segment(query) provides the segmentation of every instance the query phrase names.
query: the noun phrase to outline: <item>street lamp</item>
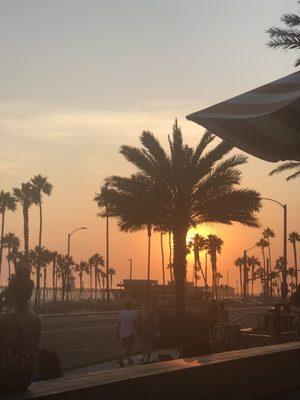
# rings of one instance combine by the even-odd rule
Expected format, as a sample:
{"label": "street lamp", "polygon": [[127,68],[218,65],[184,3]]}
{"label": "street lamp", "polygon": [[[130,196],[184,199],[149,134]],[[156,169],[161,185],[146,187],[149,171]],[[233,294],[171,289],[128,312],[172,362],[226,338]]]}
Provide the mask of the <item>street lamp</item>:
{"label": "street lamp", "polygon": [[130,282],[132,279],[132,267],[133,261],[131,258],[129,259],[128,260],[130,264]]}
{"label": "street lamp", "polygon": [[[86,227],[79,227],[75,229],[70,233],[68,234],[68,238],[67,253],[67,257],[68,271],[69,273],[70,261],[70,248],[71,236],[76,232],[80,230],[85,230],[88,228]],[[69,284],[69,275],[68,273],[67,278],[66,299],[68,303]]]}
{"label": "street lamp", "polygon": [[282,282],[281,293],[283,298],[286,298],[288,293],[287,278],[287,205],[280,202],[274,199],[270,198],[262,198],[260,199],[265,200],[273,202],[277,204],[283,208],[283,265]]}

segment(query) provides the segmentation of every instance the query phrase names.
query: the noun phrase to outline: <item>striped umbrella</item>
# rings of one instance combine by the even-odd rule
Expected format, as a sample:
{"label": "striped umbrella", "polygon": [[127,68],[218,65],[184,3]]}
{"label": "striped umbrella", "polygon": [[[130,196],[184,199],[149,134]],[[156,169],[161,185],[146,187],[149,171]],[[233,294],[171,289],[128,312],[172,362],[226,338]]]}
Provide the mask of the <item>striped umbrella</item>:
{"label": "striped umbrella", "polygon": [[229,140],[235,146],[248,153],[265,160],[275,162],[282,160],[300,160],[300,72],[296,72],[283,78],[257,88],[248,92],[187,116],[188,120],[194,121],[225,140]]}

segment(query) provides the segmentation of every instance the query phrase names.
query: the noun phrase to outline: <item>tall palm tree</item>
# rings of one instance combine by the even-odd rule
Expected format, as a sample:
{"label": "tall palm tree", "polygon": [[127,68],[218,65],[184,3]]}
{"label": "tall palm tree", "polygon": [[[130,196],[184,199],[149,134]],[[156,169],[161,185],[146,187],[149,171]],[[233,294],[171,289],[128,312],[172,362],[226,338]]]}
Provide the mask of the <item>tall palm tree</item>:
{"label": "tall palm tree", "polygon": [[267,227],[263,232],[262,236],[266,241],[268,245],[268,259],[266,264],[267,266],[267,273],[268,291],[272,296],[272,290],[270,289],[272,285],[272,273],[271,275],[273,268],[272,270],[271,253],[271,246],[270,239],[275,237],[275,233],[274,232],[271,228]]}
{"label": "tall palm tree", "polygon": [[[135,216],[139,214],[140,220],[136,226],[143,226],[149,224],[160,227],[162,224],[173,233],[176,315],[181,318],[185,312],[186,243],[186,237],[189,229],[204,223],[215,222],[230,224],[234,221],[257,228],[258,222],[254,214],[261,206],[260,196],[256,191],[240,188],[240,172],[236,167],[246,163],[246,157],[242,155],[234,155],[225,159],[224,158],[232,149],[231,145],[223,141],[210,150],[205,152],[208,145],[214,141],[214,136],[207,131],[198,144],[195,149],[184,144],[181,130],[176,121],[169,142],[170,154],[166,153],[152,133],[145,130],[140,137],[142,148],[127,146],[121,146],[120,152],[124,157],[138,168],[139,172],[129,178],[112,177],[107,180],[113,193],[106,200],[115,211],[114,216],[119,219],[121,227],[127,224],[127,210],[119,207],[120,197],[127,203],[134,193],[136,181],[144,181],[142,188],[139,192],[141,207],[133,206],[134,202],[127,204]],[[150,207],[145,206],[143,200],[147,194],[151,194],[152,202]]]}
{"label": "tall palm tree", "polygon": [[[290,49],[295,50],[300,49],[300,15],[294,14],[284,14],[281,18],[281,22],[283,22],[286,27],[272,27],[267,30],[268,35],[269,33],[270,40],[268,43],[269,47],[276,49],[280,48],[286,50]],[[300,57],[296,61],[295,66],[300,66]]]}
{"label": "tall palm tree", "polygon": [[12,196],[10,192],[4,192],[2,189],[0,192],[0,211],[2,219],[1,228],[0,250],[0,276],[1,278],[2,262],[3,248],[4,244],[3,242],[4,234],[5,220],[5,216],[7,211],[13,211],[13,213],[16,209],[16,200],[14,196]]}
{"label": "tall palm tree", "polygon": [[79,299],[81,302],[83,295],[83,290],[84,286],[83,281],[83,277],[84,273],[88,273],[89,269],[88,263],[86,261],[82,261],[78,264],[75,264],[74,270],[77,272],[78,272],[79,278]]}
{"label": "tall palm tree", "polygon": [[243,281],[242,268],[244,265],[244,259],[243,257],[239,257],[234,261],[235,266],[239,268],[240,284],[240,288],[241,298],[243,298],[242,291],[243,293]]}
{"label": "tall palm tree", "polygon": [[193,251],[194,259],[194,282],[196,287],[198,284],[198,276],[197,272],[200,271],[204,282],[205,288],[207,285],[206,276],[205,276],[201,263],[200,258],[200,254],[206,247],[206,242],[207,244],[205,237],[201,236],[200,234],[196,233],[192,239],[188,244],[188,248],[189,248]]}
{"label": "tall palm tree", "polygon": [[34,193],[32,185],[29,181],[25,183],[22,183],[20,188],[13,188],[13,194],[17,202],[21,204],[23,213],[23,222],[24,228],[23,226],[24,238],[24,249],[25,261],[28,265],[29,243],[29,207],[33,204],[34,200]]}
{"label": "tall palm tree", "polygon": [[297,252],[296,244],[300,241],[300,234],[294,231],[292,232],[290,232],[288,238],[289,242],[291,243],[293,247],[294,259],[295,276],[296,282],[296,286],[298,286],[298,271]]}
{"label": "tall palm tree", "polygon": [[262,257],[263,261],[263,265],[264,277],[264,285],[265,283],[264,293],[265,297],[268,296],[268,288],[269,284],[268,283],[267,268],[265,252],[265,248],[269,247],[268,246],[268,242],[264,239],[263,238],[259,240],[256,245],[257,247],[261,248]]}
{"label": "tall palm tree", "polygon": [[36,203],[39,207],[39,217],[40,221],[39,226],[39,241],[38,243],[39,247],[42,247],[42,237],[43,219],[42,206],[43,194],[50,196],[52,192],[53,186],[53,185],[48,182],[47,177],[44,177],[39,174],[40,175],[35,175],[31,180],[32,187],[34,194],[34,199]]}
{"label": "tall palm tree", "polygon": [[265,229],[264,230],[262,236],[267,242],[268,246],[269,263],[270,271],[270,273],[272,269],[271,256],[271,245],[270,240],[271,238],[275,238],[275,231],[268,227]]}
{"label": "tall palm tree", "polygon": [[158,218],[162,215],[160,208],[161,204],[160,198],[161,194],[161,188],[155,183],[154,179],[142,174],[136,174],[128,178],[113,176],[107,179],[107,184],[106,189],[101,191],[95,198],[100,208],[104,208],[104,212],[100,212],[100,216],[105,216],[108,208],[110,216],[117,218],[118,224],[121,230],[127,232],[133,232],[146,229],[147,233],[147,289],[149,295],[151,272],[151,240],[153,227],[160,231],[162,227]]}
{"label": "tall palm tree", "polygon": [[94,269],[94,278],[95,286],[94,297],[96,301],[97,299],[97,293],[98,289],[97,284],[99,281],[100,267],[103,267],[104,265],[104,258],[98,253],[96,253],[90,257],[89,261],[90,265],[92,265]]}
{"label": "tall palm tree", "polygon": [[52,291],[53,289],[52,296],[54,301],[56,301],[57,297],[57,286],[56,282],[57,270],[57,262],[58,252],[54,251],[51,252],[52,271]]}
{"label": "tall palm tree", "polygon": [[222,239],[216,235],[211,234],[207,236],[206,245],[206,249],[207,249],[210,256],[212,271],[212,293],[213,297],[218,298],[218,277],[217,272],[218,274],[217,267],[217,253],[221,253],[222,247],[224,243]]}
{"label": "tall palm tree", "polygon": [[3,247],[7,248],[7,252],[8,272],[8,278],[10,281],[11,275],[11,265],[12,255],[19,250],[20,245],[20,241],[18,237],[13,233],[9,232],[3,237],[2,241],[3,243]]}
{"label": "tall palm tree", "polygon": [[255,271],[257,267],[260,267],[260,262],[257,257],[253,256],[249,257],[248,257],[247,261],[248,265],[251,269],[251,296],[253,299],[254,295],[254,287],[255,275]]}
{"label": "tall palm tree", "polygon": [[113,283],[113,276],[116,275],[116,270],[114,268],[110,268],[109,271],[110,287],[110,289],[112,289]]}

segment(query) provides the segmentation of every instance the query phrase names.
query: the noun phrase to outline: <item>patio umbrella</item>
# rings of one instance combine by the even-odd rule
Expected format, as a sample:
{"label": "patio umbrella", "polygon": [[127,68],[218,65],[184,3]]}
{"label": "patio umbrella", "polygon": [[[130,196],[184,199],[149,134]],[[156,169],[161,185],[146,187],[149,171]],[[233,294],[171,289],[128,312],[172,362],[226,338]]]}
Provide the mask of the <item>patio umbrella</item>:
{"label": "patio umbrella", "polygon": [[196,122],[223,139],[228,140],[235,146],[252,155],[268,161],[276,162],[280,160],[300,160],[300,72],[296,72],[285,77],[205,109],[188,115],[186,119]]}

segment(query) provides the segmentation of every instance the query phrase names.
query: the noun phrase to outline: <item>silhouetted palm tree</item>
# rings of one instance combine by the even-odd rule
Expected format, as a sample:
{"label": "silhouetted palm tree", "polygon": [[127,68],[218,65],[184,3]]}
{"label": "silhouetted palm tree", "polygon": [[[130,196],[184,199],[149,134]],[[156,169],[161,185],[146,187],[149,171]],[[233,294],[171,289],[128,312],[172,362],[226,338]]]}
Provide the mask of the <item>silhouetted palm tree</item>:
{"label": "silhouetted palm tree", "polygon": [[205,287],[207,286],[207,282],[206,279],[201,263],[200,258],[200,254],[206,247],[206,239],[202,236],[200,234],[196,233],[192,239],[188,244],[188,247],[193,251],[194,259],[194,282],[196,287],[198,283],[197,280],[198,275],[198,271],[202,271],[201,272]]}
{"label": "silhouetted palm tree", "polygon": [[114,268],[110,268],[109,271],[110,287],[110,289],[112,289],[113,283],[113,276],[116,275],[116,270]]}
{"label": "silhouetted palm tree", "polygon": [[[172,137],[169,137],[170,155],[167,155],[156,138],[148,130],[142,133],[140,138],[143,148],[139,148],[127,146],[121,146],[121,154],[138,168],[140,172],[130,178],[113,177],[108,179],[109,186],[128,203],[127,207],[136,220],[140,219],[135,226],[159,226],[163,225],[173,232],[174,248],[174,263],[176,302],[176,314],[181,317],[185,312],[186,242],[187,233],[190,227],[209,222],[216,222],[230,224],[235,221],[255,228],[258,224],[254,212],[259,210],[261,205],[260,196],[256,191],[239,188],[240,180],[240,172],[235,167],[246,163],[246,157],[242,155],[235,155],[223,160],[233,147],[229,143],[222,142],[204,154],[206,147],[213,142],[214,136],[206,132],[195,149],[183,144],[182,133],[176,121],[174,125]],[[155,194],[151,209],[151,215],[148,222],[149,209],[145,204],[141,207],[136,207],[131,195],[134,183],[142,178],[150,189],[138,194],[142,197],[138,203],[143,203],[144,193],[154,192]],[[119,220],[121,228],[127,225],[127,209],[115,214]],[[112,206],[118,208],[119,196],[112,196],[109,200]]]}
{"label": "silhouetted palm tree", "polygon": [[294,172],[285,179],[288,181],[294,179],[300,176],[300,162],[296,161],[286,161],[278,166],[269,173],[270,177],[271,176],[275,174],[284,172],[288,171],[292,171]]}
{"label": "silhouetted palm tree", "polygon": [[268,246],[268,242],[264,239],[263,238],[259,240],[256,245],[257,247],[261,248],[263,263],[264,278],[263,278],[265,286],[264,291],[265,296],[269,295],[268,294],[268,282],[267,269],[265,253],[265,248],[269,247]]}
{"label": "silhouetted palm tree", "polygon": [[16,199],[16,201],[22,205],[24,229],[23,228],[24,236],[24,249],[25,263],[28,264],[27,260],[29,251],[29,207],[33,204],[34,198],[34,194],[32,184],[29,182],[25,183],[22,183],[20,188],[13,188],[13,194]]}
{"label": "silhouetted palm tree", "polygon": [[273,230],[271,228],[267,227],[263,232],[262,237],[267,241],[268,245],[269,262],[270,271],[272,270],[271,255],[271,250],[270,246],[271,246],[270,240],[271,238],[275,238],[275,234]]}
{"label": "silhouetted palm tree", "polygon": [[[96,197],[99,207],[107,207],[111,216],[117,218],[118,224],[121,230],[127,232],[133,232],[146,229],[148,240],[147,263],[147,283],[148,290],[150,289],[151,267],[151,239],[153,227],[160,229],[159,218],[161,214],[161,188],[157,185],[153,179],[142,174],[135,174],[129,178],[125,178],[114,176],[107,178],[108,187],[98,195]],[[99,215],[105,216],[105,211]]]}
{"label": "silhouetted palm tree", "polygon": [[[53,187],[47,180],[47,178],[40,175],[35,175],[31,180],[33,195],[33,202],[38,205],[39,209],[39,238],[38,245],[41,249],[42,247],[42,236],[43,222],[42,203],[43,198],[42,200],[43,193],[50,197]],[[38,264],[37,267],[38,274],[39,276],[40,272],[41,265]]]}
{"label": "silhouetted palm tree", "polygon": [[218,277],[217,272],[218,274],[217,267],[217,253],[221,253],[222,247],[224,243],[222,239],[220,237],[211,234],[207,236],[206,245],[206,249],[207,249],[210,256],[212,271],[212,295],[216,300],[218,297]]}
{"label": "silhouetted palm tree", "polygon": [[20,241],[18,237],[13,233],[12,232],[8,232],[3,238],[3,247],[7,248],[7,252],[8,270],[8,279],[12,278],[11,277],[11,265],[10,265],[12,258],[12,254],[18,251],[20,246]]}
{"label": "silhouetted palm tree", "polygon": [[47,181],[47,177],[44,177],[40,175],[35,175],[31,180],[32,187],[34,194],[34,200],[39,207],[39,216],[40,220],[39,229],[39,241],[38,243],[39,247],[42,247],[42,233],[43,223],[42,202],[42,198],[43,194],[50,196],[52,192],[53,186],[52,184],[51,184]]}
{"label": "silhouetted palm tree", "polygon": [[13,211],[13,213],[16,209],[16,200],[14,196],[12,196],[10,192],[4,192],[2,189],[0,192],[0,211],[2,219],[1,228],[0,250],[0,278],[1,276],[2,267],[3,243],[4,232],[5,222],[5,216],[7,211]]}
{"label": "silhouetted palm tree", "polygon": [[251,296],[253,299],[254,295],[254,287],[255,275],[255,271],[257,267],[260,267],[260,262],[257,257],[253,256],[249,257],[248,256],[247,262],[249,266],[250,268],[251,266]]}
{"label": "silhouetted palm tree", "polygon": [[83,290],[84,286],[83,281],[83,277],[84,273],[88,273],[89,269],[89,265],[88,264],[86,261],[82,261],[78,264],[75,264],[74,270],[77,272],[78,272],[79,278],[79,299],[81,302],[83,295]]}
{"label": "silhouetted palm tree", "polygon": [[294,265],[296,276],[295,274],[296,280],[296,286],[298,286],[298,271],[297,252],[296,244],[300,241],[300,234],[294,231],[292,232],[290,232],[288,238],[289,242],[291,243],[293,247],[294,259]]}
{"label": "silhouetted palm tree", "polygon": [[102,256],[98,253],[95,253],[94,255],[89,258],[89,263],[94,269],[94,276],[95,288],[94,297],[96,301],[97,299],[97,291],[98,289],[97,284],[99,281],[100,267],[103,267],[104,265],[104,260]]}
{"label": "silhouetted palm tree", "polygon": [[[276,49],[280,48],[286,50],[290,49],[295,50],[300,49],[300,15],[294,14],[285,14],[281,17],[281,21],[284,23],[285,27],[272,27],[267,30],[268,35],[269,33],[270,40],[268,43],[269,47]],[[295,66],[300,66],[300,57],[296,61]]]}
{"label": "silhouetted palm tree", "polygon": [[234,261],[235,266],[239,268],[240,283],[240,287],[241,299],[243,296],[242,294],[243,290],[243,281],[242,268],[244,265],[244,261],[243,257],[239,257]]}

